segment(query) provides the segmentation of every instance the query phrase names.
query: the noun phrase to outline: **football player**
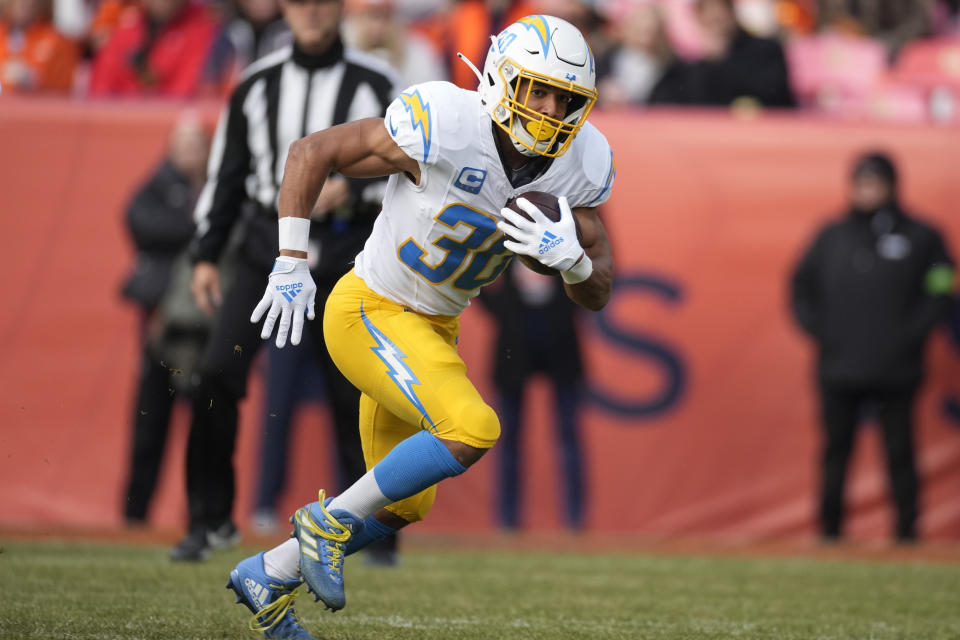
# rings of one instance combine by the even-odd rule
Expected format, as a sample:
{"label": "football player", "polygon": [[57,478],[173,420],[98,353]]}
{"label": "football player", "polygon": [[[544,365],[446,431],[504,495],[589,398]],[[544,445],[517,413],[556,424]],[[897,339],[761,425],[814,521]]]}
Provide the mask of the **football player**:
{"label": "football player", "polygon": [[[549,15],[525,16],[492,39],[477,91],[467,91],[445,82],[429,82],[408,88],[390,105],[385,118],[360,120],[309,135],[291,146],[279,196],[280,250],[264,296],[251,315],[254,323],[266,316],[261,335],[267,340],[278,325],[276,345],[299,344],[304,318],[314,319],[314,287],[306,262],[310,208],[330,172],[359,177],[390,175],[381,213],[353,271],[342,278],[325,305],[323,327],[332,359],[362,392],[359,429],[369,472],[340,495],[310,503],[294,513],[294,539],[238,563],[227,584],[254,613],[252,624],[272,637],[311,637],[295,620],[291,602],[301,581],[332,611],[345,606],[343,559],[371,542],[426,516],[441,480],[461,474],[493,446],[500,432],[498,418],[470,381],[456,347],[460,314],[482,287],[496,279],[514,255],[528,256],[557,271],[570,298],[585,308],[599,311],[609,300],[613,276],[612,250],[595,208],[608,199],[615,175],[613,156],[605,137],[586,120],[596,100],[594,59],[582,34],[569,23]],[[527,216],[503,207],[509,198],[533,190],[559,195],[560,220],[553,222],[527,199],[517,201]]]}

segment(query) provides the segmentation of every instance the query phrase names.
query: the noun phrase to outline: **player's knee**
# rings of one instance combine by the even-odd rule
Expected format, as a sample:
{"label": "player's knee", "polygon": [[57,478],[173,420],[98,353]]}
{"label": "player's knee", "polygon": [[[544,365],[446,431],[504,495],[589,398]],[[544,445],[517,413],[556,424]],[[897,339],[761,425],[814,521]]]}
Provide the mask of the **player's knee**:
{"label": "player's knee", "polygon": [[479,401],[467,404],[461,410],[457,420],[457,435],[454,439],[471,446],[482,449],[489,449],[495,444],[500,435],[500,422],[494,410],[485,403]]}

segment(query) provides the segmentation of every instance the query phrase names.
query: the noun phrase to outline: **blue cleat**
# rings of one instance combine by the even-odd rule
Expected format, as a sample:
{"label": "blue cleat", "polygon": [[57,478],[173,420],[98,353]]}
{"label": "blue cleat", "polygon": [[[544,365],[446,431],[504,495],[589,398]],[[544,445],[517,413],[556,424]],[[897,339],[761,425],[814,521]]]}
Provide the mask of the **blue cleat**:
{"label": "blue cleat", "polygon": [[351,536],[357,534],[363,527],[364,522],[346,510],[336,509],[329,511],[325,508],[325,494],[322,489],[319,493],[319,500],[297,510],[291,520],[294,525],[293,537],[298,538],[300,549],[300,570],[309,591],[315,595],[315,600],[322,600],[326,607],[334,611],[342,609],[345,605],[343,566],[345,548]]}
{"label": "blue cleat", "polygon": [[293,609],[293,601],[299,594],[298,587],[303,583],[299,580],[281,581],[267,576],[264,570],[263,551],[242,561],[232,570],[226,588],[231,589],[237,594],[236,602],[245,604],[254,614],[250,622],[251,630],[264,632],[266,638],[290,640],[317,640],[300,623]]}

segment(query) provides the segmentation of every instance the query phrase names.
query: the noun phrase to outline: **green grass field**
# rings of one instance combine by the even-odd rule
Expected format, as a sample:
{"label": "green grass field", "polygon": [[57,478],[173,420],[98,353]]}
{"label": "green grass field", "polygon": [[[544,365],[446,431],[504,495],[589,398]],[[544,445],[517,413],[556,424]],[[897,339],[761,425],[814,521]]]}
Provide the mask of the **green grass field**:
{"label": "green grass field", "polygon": [[[585,548],[581,554],[509,551],[407,551],[398,569],[375,569],[352,557],[347,565],[348,607],[332,615],[303,594],[297,608],[307,628],[321,639],[510,639],[613,638],[678,640],[690,638],[795,639],[960,639],[960,565],[774,558],[592,554]],[[260,635],[246,629],[249,615],[224,588],[229,569],[251,549],[222,552],[202,565],[171,564],[166,558],[166,547],[110,544],[24,543],[5,543],[0,558],[0,638],[153,639],[256,638]]]}

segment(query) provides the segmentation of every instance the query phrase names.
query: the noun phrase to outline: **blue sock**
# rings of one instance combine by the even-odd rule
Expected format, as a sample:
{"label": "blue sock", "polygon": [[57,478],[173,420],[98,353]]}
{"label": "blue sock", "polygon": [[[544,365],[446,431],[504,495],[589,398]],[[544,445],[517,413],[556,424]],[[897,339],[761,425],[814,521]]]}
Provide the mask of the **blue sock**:
{"label": "blue sock", "polygon": [[448,477],[459,475],[466,470],[439,439],[427,431],[421,431],[396,445],[373,469],[374,477],[379,488],[384,496],[394,502],[410,497]]}
{"label": "blue sock", "polygon": [[365,548],[369,544],[387,537],[397,530],[381,522],[371,515],[366,518],[363,526],[357,534],[351,536],[347,543],[344,553],[350,555]]}

